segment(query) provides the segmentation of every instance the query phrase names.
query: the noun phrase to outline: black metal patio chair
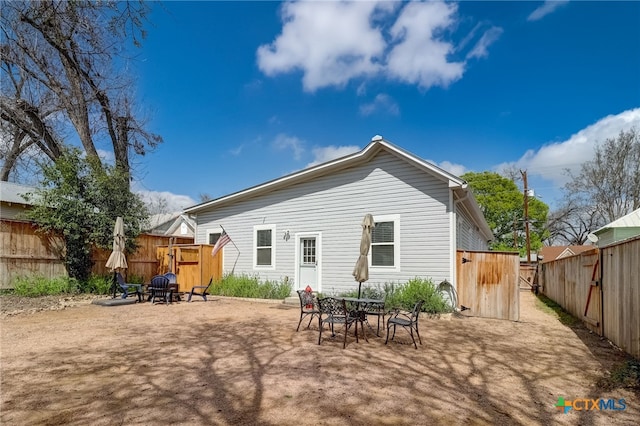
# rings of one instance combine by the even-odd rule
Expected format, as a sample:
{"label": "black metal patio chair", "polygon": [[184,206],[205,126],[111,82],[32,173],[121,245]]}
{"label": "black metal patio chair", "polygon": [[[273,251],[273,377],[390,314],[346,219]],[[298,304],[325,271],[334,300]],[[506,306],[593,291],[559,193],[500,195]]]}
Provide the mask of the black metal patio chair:
{"label": "black metal patio chair", "polygon": [[310,316],[309,322],[306,329],[308,329],[314,317],[318,317],[319,319],[320,313],[318,306],[317,298],[314,293],[303,290],[297,290],[298,295],[300,300],[300,317],[298,325],[296,331],[298,331],[301,323],[305,317]]}
{"label": "black metal patio chair", "polygon": [[413,309],[411,312],[403,311],[399,309],[395,309],[387,321],[387,334],[385,344],[388,342],[391,327],[393,327],[393,333],[391,340],[395,338],[396,327],[400,326],[408,330],[411,336],[415,349],[417,349],[417,346],[414,335],[414,330],[418,337],[420,344],[422,344],[419,332],[418,325],[419,314],[420,314],[424,300],[420,300],[415,304]]}
{"label": "black metal patio chair", "polygon": [[[357,324],[358,317],[353,315],[348,311],[345,300],[332,297],[327,297],[318,299],[319,317],[319,333],[318,344],[321,345],[322,336],[322,332],[325,324],[329,324],[333,336],[335,336],[335,332],[334,328],[335,324],[344,324],[344,332],[343,349],[346,348],[347,333],[352,324]],[[356,330],[355,336],[357,341],[358,343],[357,328]]]}

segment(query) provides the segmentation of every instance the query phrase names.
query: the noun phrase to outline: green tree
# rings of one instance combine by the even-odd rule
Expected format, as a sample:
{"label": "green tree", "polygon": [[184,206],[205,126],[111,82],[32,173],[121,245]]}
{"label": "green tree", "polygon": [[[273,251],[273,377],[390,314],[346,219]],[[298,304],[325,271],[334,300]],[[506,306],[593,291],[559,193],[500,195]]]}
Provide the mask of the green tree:
{"label": "green tree", "polygon": [[[526,255],[526,243],[524,215],[524,195],[513,180],[504,177],[497,173],[485,171],[481,173],[468,172],[462,176],[469,184],[494,235],[495,239],[490,245],[491,250],[510,251],[519,251],[522,256]],[[528,197],[528,212],[530,236],[530,248],[532,253],[542,247],[542,242],[546,237],[545,225],[549,208],[545,203],[532,197]]]}
{"label": "green tree", "polygon": [[39,231],[46,236],[61,236],[65,244],[60,254],[70,277],[86,282],[90,275],[92,265],[91,252],[93,245],[109,250],[112,245],[113,228],[117,216],[123,216],[127,241],[127,251],[132,252],[135,248],[135,240],[146,223],[148,215],[143,201],[129,190],[128,174],[117,167],[95,164],[95,159],[82,157],[79,148],[64,149],[63,154],[52,164],[42,165],[43,177],[38,189],[26,197],[35,207],[25,213],[26,218],[36,222]]}

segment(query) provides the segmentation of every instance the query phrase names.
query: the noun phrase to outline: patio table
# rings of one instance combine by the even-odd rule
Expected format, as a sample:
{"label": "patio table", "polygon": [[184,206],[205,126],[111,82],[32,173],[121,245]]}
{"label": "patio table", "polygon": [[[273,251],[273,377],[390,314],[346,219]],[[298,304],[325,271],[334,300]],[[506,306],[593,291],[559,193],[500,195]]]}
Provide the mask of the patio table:
{"label": "patio table", "polygon": [[355,332],[357,337],[358,329],[358,321],[361,325],[361,329],[366,341],[368,342],[364,328],[365,321],[369,327],[373,330],[367,319],[367,306],[375,306],[384,309],[384,300],[377,299],[350,297],[341,298],[352,305],[355,305],[355,309],[351,312],[355,312],[357,319],[356,324],[356,328]]}

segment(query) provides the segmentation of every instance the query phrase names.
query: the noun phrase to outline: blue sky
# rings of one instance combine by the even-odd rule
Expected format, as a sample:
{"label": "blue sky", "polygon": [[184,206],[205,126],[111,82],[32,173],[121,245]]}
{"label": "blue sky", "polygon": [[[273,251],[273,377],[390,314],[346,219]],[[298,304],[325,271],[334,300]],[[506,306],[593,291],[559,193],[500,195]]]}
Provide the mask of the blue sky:
{"label": "blue sky", "polygon": [[377,133],[395,144],[458,175],[468,171],[499,170],[506,165],[528,171],[530,185],[547,204],[555,204],[566,168],[574,169],[592,156],[594,144],[640,123],[640,2],[531,2],[330,2],[154,2],[146,39],[129,64],[136,78],[139,102],[150,130],[163,136],[165,143],[147,156],[136,159],[136,187],[146,198],[164,197],[173,211],[200,201],[201,193],[216,198],[364,148]]}

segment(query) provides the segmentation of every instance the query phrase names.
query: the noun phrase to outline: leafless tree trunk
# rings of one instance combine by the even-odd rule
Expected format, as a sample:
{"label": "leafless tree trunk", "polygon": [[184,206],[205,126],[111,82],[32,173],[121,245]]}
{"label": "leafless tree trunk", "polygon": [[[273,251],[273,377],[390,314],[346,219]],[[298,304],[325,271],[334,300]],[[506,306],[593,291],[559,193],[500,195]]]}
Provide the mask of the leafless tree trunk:
{"label": "leafless tree trunk", "polygon": [[37,2],[9,2],[4,4],[0,21],[2,25],[2,81],[0,97],[3,127],[13,129],[3,135],[3,150],[2,179],[7,179],[26,149],[35,146],[53,160],[59,157],[63,148],[64,133],[73,130],[88,157],[99,158],[96,144],[107,142],[112,146],[116,165],[126,173],[130,173],[129,149],[141,156],[161,142],[161,138],[145,130],[142,121],[132,114],[132,86],[126,76],[114,69],[115,59],[120,57],[129,36],[138,44],[138,36],[145,36],[141,26],[148,8],[141,2],[114,2],[44,0]]}

